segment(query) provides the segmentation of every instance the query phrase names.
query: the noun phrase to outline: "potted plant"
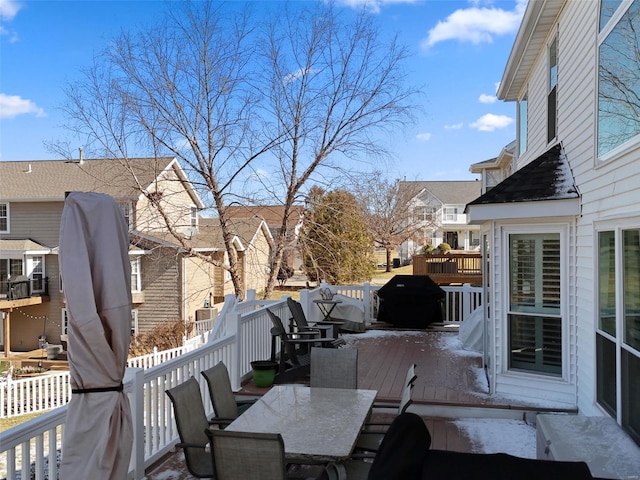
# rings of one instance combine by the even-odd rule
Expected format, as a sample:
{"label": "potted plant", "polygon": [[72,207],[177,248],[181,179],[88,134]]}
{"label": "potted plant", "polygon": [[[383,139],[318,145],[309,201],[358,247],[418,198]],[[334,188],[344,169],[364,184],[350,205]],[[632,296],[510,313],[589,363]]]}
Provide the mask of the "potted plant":
{"label": "potted plant", "polygon": [[275,379],[278,364],[274,361],[268,360],[251,361],[253,373],[254,382],[257,387],[268,387],[272,386]]}

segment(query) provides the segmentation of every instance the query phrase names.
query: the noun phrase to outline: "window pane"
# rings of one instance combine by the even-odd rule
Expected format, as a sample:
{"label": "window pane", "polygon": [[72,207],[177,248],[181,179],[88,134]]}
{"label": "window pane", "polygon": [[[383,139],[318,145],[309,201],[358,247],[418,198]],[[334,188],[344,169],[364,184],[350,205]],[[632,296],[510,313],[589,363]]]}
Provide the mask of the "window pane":
{"label": "window pane", "polygon": [[522,315],[509,315],[509,334],[510,368],[529,370],[560,375],[562,371],[562,337],[561,320],[557,318],[541,317]]}
{"label": "window pane", "polygon": [[614,417],[616,416],[617,405],[616,396],[616,348],[615,344],[600,334],[596,334],[597,383],[597,402]]}
{"label": "window pane", "polygon": [[599,28],[602,30],[613,14],[620,5],[622,0],[601,0],[600,20],[600,24]]}
{"label": "window pane", "polygon": [[598,156],[602,156],[640,133],[640,58],[637,54],[639,42],[637,24],[637,19],[640,15],[640,2],[636,1],[632,3],[628,10],[600,46],[599,51],[598,117]]}
{"label": "window pane", "polygon": [[640,351],[640,230],[627,230],[623,232],[623,260],[624,294],[624,342],[628,345]]}
{"label": "window pane", "polygon": [[520,312],[560,314],[560,241],[559,234],[549,234],[519,235],[510,235],[510,311]]}
{"label": "window pane", "polygon": [[599,250],[598,257],[598,278],[599,300],[599,319],[598,328],[613,336],[616,336],[615,307],[616,309],[615,298],[615,233],[612,231],[598,233]]}
{"label": "window pane", "polygon": [[640,444],[640,408],[637,406],[640,405],[640,380],[640,358],[623,348],[622,353],[622,428],[629,433],[636,443]]}

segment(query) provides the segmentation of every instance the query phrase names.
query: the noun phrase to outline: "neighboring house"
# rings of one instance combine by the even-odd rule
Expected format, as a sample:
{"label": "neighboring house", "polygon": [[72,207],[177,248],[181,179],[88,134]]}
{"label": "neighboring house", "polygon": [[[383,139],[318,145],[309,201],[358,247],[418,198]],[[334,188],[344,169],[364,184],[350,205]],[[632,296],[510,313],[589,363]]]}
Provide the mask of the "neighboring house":
{"label": "neighboring house", "polygon": [[[284,205],[267,205],[265,206],[230,206],[226,208],[226,215],[230,220],[257,217],[264,219],[268,226],[273,239],[277,238],[282,227],[284,215]],[[299,205],[295,205],[291,207],[286,234],[286,243],[283,255],[283,264],[293,268],[296,270],[301,270],[303,264],[302,255],[298,248],[298,240],[302,231],[304,211],[304,207]]]}
{"label": "neighboring house", "polygon": [[[640,58],[637,54],[640,1],[572,1],[548,0],[529,2],[498,91],[499,99],[517,102],[518,128],[511,175],[468,204],[467,211],[471,223],[482,227],[483,250],[487,264],[485,314],[486,361],[491,392],[558,402],[577,408],[582,415],[597,417],[610,416],[640,445],[640,101]],[[483,162],[471,168],[490,170]],[[504,165],[512,164],[507,154]]]}
{"label": "neighboring house", "polygon": [[[200,223],[206,224],[207,236],[214,238],[206,221],[197,214],[204,206],[177,160],[173,158],[106,160],[0,162],[0,310],[4,315],[1,342],[6,350],[26,351],[39,348],[38,336],[45,335],[50,343],[59,343],[61,336],[66,334],[66,314],[62,280],[59,276],[57,250],[60,223],[66,191],[91,191],[109,194],[120,204],[130,228],[132,280],[132,333],[144,333],[160,323],[179,320],[195,321],[198,310],[209,304],[216,294],[216,289],[224,290],[224,275],[205,258],[188,255],[189,246],[202,256],[224,257],[222,243],[212,240],[209,244],[200,230]],[[32,285],[31,298],[11,302],[1,288],[7,288],[7,279],[25,275]],[[252,287],[256,284],[254,269],[264,271],[266,265],[256,267],[253,260],[241,265],[242,276]],[[244,229],[234,241],[243,259],[249,256],[245,250],[252,238]],[[160,219],[160,208],[176,236],[170,235],[164,219]],[[254,234],[264,230],[257,226]]]}
{"label": "neighboring house", "polygon": [[400,257],[402,261],[408,260],[425,245],[430,244],[436,247],[442,243],[448,243],[454,250],[477,250],[480,244],[479,229],[478,225],[467,225],[467,216],[464,212],[466,204],[479,196],[481,191],[481,181],[400,181],[400,190],[408,190],[417,192],[410,202],[410,206],[412,221],[416,226],[417,230],[412,239],[404,242],[400,248]]}

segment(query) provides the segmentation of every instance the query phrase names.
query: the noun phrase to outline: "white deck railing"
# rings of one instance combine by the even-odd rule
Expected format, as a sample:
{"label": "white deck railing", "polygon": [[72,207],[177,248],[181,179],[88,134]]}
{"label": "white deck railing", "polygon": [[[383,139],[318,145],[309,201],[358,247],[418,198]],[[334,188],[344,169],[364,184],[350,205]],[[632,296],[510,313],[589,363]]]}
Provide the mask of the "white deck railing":
{"label": "white deck railing", "polygon": [[[193,376],[200,381],[203,401],[208,415],[213,411],[200,371],[223,361],[229,370],[232,388],[238,390],[244,380],[251,375],[251,361],[269,358],[271,351],[271,322],[265,310],[267,306],[284,320],[290,315],[285,299],[274,301],[260,301],[255,299],[255,292],[250,292],[247,301],[239,303],[230,295],[225,300],[225,304],[205,345],[146,369],[128,367],[124,382],[126,391],[129,396],[134,422],[134,445],[128,478],[136,480],[144,478],[145,469],[171,451],[178,440],[171,405],[164,391]],[[0,433],[0,478],[14,479],[20,472],[23,479],[31,478],[31,469],[36,480],[58,478],[58,462],[48,462],[48,458],[58,458],[66,416],[66,405]],[[447,295],[446,308],[448,321],[461,322],[480,300],[480,290],[461,287],[446,287]],[[369,312],[376,312],[376,297],[373,293],[378,287],[360,286],[360,293],[353,287],[336,287],[338,293],[362,299],[369,305]],[[318,289],[308,292],[303,308],[311,320],[316,314],[312,300],[319,297]],[[367,315],[364,320],[369,324],[372,318]]]}

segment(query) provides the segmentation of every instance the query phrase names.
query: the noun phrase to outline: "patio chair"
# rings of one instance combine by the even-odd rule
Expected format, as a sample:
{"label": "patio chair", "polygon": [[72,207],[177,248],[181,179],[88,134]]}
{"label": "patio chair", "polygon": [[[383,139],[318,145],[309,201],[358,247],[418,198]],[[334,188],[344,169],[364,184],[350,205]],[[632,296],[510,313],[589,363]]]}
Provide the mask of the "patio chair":
{"label": "patio chair", "polygon": [[175,421],[180,440],[175,446],[183,449],[187,468],[191,475],[200,478],[216,478],[210,453],[206,450],[209,440],[205,432],[210,427],[206,416],[198,382],[192,377],[186,381],[165,391],[172,403]]}
{"label": "patio chair", "polygon": [[266,480],[305,479],[324,479],[329,478],[326,467],[322,465],[302,465],[287,463],[285,456],[284,443],[281,435],[277,433],[232,432],[223,430],[208,430],[207,434],[211,447],[211,454],[217,480],[257,479]]}
{"label": "patio chair", "polygon": [[224,428],[239,416],[243,412],[253,404],[256,400],[236,400],[231,387],[229,374],[226,366],[222,361],[214,366],[201,372],[207,383],[209,395],[215,414],[213,418],[209,420],[212,423],[218,424],[220,428]]}
{"label": "patio chair", "polygon": [[346,348],[334,349],[329,349],[315,347],[311,348],[310,387],[338,388],[357,389],[357,349]]}
{"label": "patio chair", "polygon": [[[403,385],[403,388],[409,385],[413,385],[417,377],[415,370],[417,366],[415,363],[409,366],[407,371]],[[399,409],[401,402],[395,403],[381,402],[379,403],[374,403],[372,408],[390,408]]]}
{"label": "patio chair", "polygon": [[334,339],[334,346],[340,346],[346,343],[344,339],[338,337],[338,330],[336,326],[343,325],[343,322],[333,321],[322,321],[309,324],[301,304],[290,297],[287,297],[287,304],[292,315],[291,320],[292,326],[294,326],[296,331],[301,332],[312,330],[317,330],[321,332],[322,336],[326,337],[329,332],[331,332]]}
{"label": "patio chair", "polygon": [[[273,325],[271,332],[272,337],[271,348],[271,361],[278,362],[278,370],[273,383],[287,383],[295,380],[310,373],[310,356],[309,349],[313,346],[332,346],[333,339],[324,338],[320,338],[318,332],[304,332],[288,333],[285,329],[281,319],[269,309],[266,308]],[[277,356],[276,347],[276,339],[280,339],[280,352]]]}
{"label": "patio chair", "polygon": [[408,408],[412,403],[411,392],[414,384],[409,384],[404,387],[401,401],[398,407],[397,415],[392,422],[367,422],[364,429],[360,434],[356,443],[355,449],[360,451],[375,452],[378,450],[387,430],[393,423],[397,417],[405,413]]}

